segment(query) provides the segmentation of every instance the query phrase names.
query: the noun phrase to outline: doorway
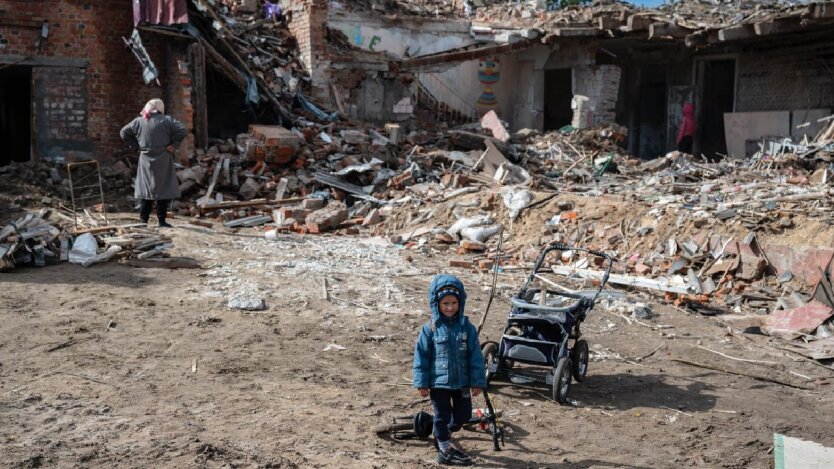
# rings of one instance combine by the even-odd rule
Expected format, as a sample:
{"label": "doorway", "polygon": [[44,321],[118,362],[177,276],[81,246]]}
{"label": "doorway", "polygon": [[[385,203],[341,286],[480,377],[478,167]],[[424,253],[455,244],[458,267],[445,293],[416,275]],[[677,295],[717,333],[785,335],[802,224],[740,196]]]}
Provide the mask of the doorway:
{"label": "doorway", "polygon": [[248,132],[248,126],[259,121],[254,109],[248,104],[243,91],[221,74],[206,66],[206,103],[208,120],[207,125],[208,135],[213,138],[234,139],[238,134]]}
{"label": "doorway", "polygon": [[696,114],[698,118],[698,128],[694,150],[696,154],[702,154],[711,159],[727,153],[725,129],[724,124],[724,113],[734,112],[735,94],[736,59],[721,59],[719,60],[706,60],[699,62],[698,73],[702,87],[700,103],[701,107],[700,112],[696,107]]}
{"label": "doorway", "polygon": [[573,96],[572,75],[572,69],[568,68],[562,69],[551,69],[545,71],[544,106],[544,131],[557,130],[567,125],[571,124],[573,115],[571,104]]}
{"label": "doorway", "polygon": [[667,64],[650,64],[640,67],[640,76],[638,108],[639,136],[638,156],[642,159],[653,159],[666,153],[667,113]]}
{"label": "doorway", "polygon": [[32,154],[31,138],[32,112],[32,67],[20,66],[12,66],[4,68],[0,64],[0,140],[3,144],[4,149],[0,153],[0,166],[5,166],[12,162],[19,162],[30,161]]}

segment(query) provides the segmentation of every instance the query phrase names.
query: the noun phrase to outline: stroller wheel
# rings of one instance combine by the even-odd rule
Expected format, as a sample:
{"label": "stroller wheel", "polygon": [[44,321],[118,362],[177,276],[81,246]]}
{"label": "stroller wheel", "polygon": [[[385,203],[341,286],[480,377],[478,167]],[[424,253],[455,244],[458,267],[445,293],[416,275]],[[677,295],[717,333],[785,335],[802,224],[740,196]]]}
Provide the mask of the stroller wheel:
{"label": "stroller wheel", "polygon": [[485,367],[487,383],[497,373],[490,370],[491,366],[495,366],[497,371],[501,366],[500,360],[498,356],[498,345],[493,342],[489,342],[483,345],[482,351]]}
{"label": "stroller wheel", "polygon": [[578,382],[584,382],[588,369],[589,351],[587,341],[583,340],[578,340],[571,351],[572,371],[573,378]]}
{"label": "stroller wheel", "polygon": [[571,371],[572,367],[570,358],[564,357],[558,361],[558,364],[554,371],[552,390],[552,399],[563,405],[568,404],[568,395],[570,390],[571,380]]}

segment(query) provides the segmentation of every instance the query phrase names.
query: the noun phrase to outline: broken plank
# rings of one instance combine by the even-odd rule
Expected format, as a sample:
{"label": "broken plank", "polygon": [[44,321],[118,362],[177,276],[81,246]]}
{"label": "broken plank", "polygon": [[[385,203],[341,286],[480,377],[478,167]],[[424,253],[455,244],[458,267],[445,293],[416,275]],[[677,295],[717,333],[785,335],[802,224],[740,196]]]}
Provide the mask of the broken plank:
{"label": "broken plank", "polygon": [[216,163],[212,177],[209,186],[205,195],[203,198],[205,201],[210,199],[218,178],[221,171],[222,170],[225,157],[221,157],[221,159]]}
{"label": "broken plank", "polygon": [[673,23],[659,22],[650,24],[649,29],[649,39],[664,38],[668,37],[677,38],[684,38],[692,32],[692,30],[687,29]]}
{"label": "broken plank", "polygon": [[624,24],[620,19],[609,16],[600,16],[597,20],[597,27],[601,30],[611,30],[620,28]]}
{"label": "broken plank", "polygon": [[745,39],[755,37],[756,33],[754,28],[750,25],[737,25],[721,29],[718,32],[718,37],[721,42]]}
{"label": "broken plank", "polygon": [[574,27],[570,28],[557,28],[552,31],[556,36],[563,37],[572,37],[595,36],[599,35],[603,32],[599,28],[595,27]]}
{"label": "broken plank", "polygon": [[672,361],[700,368],[723,372],[729,374],[748,377],[754,379],[777,384],[797,389],[809,390],[813,389],[808,387],[794,384],[783,380],[747,373],[739,372],[716,366],[694,362],[682,359],[672,358],[671,361]]}
{"label": "broken plank", "polygon": [[790,19],[774,20],[766,21],[754,24],[753,28],[756,35],[761,36],[771,35],[795,32],[805,29],[800,22],[795,19],[791,18]]}
{"label": "broken plank", "polygon": [[650,16],[638,14],[628,17],[627,21],[626,30],[629,31],[640,31],[648,29],[652,22],[652,18]]}
{"label": "broken plank", "polygon": [[300,203],[305,199],[301,198],[292,198],[277,200],[268,200],[263,198],[246,201],[239,201],[223,202],[215,204],[202,206],[198,208],[201,213],[223,209],[227,209],[262,206],[287,205]]}
{"label": "broken plank", "polygon": [[[619,285],[628,286],[681,294],[690,294],[694,292],[688,285],[676,285],[666,281],[645,278],[618,274],[610,274],[607,282],[613,285]],[[575,268],[567,266],[554,266],[552,269],[555,274],[564,276],[577,275],[582,278],[598,280],[601,280],[606,272],[597,270]]]}

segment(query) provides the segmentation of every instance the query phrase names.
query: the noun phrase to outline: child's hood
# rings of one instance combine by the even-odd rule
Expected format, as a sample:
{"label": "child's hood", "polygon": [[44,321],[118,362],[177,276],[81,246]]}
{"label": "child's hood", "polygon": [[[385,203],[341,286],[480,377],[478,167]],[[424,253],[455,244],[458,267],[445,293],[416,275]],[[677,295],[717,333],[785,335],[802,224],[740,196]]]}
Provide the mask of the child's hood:
{"label": "child's hood", "polygon": [[436,294],[442,289],[448,287],[454,287],[460,292],[458,317],[463,325],[465,320],[464,314],[466,299],[466,293],[463,284],[456,276],[447,274],[441,274],[434,277],[429,288],[429,301],[432,314],[432,323],[436,323],[442,316],[439,309],[439,303]]}

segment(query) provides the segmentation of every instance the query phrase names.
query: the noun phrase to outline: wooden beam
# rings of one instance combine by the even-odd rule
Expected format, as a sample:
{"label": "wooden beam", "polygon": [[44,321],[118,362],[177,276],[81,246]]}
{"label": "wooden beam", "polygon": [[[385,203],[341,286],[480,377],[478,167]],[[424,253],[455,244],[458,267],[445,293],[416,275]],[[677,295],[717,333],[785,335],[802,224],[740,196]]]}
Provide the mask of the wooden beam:
{"label": "wooden beam", "polygon": [[192,95],[194,114],[194,123],[195,143],[198,148],[208,148],[207,108],[206,79],[205,59],[206,51],[202,44],[196,43],[189,46],[189,56],[191,64],[192,86]]}
{"label": "wooden beam", "polygon": [[90,59],[82,58],[58,57],[30,56],[9,55],[0,55],[0,64],[7,64],[46,67],[60,67],[83,68],[89,67],[90,63]]}
{"label": "wooden beam", "polygon": [[[690,294],[695,292],[689,285],[680,285],[673,284],[667,281],[651,279],[642,277],[617,274],[610,274],[608,282],[613,285],[619,285],[628,286],[681,294]],[[569,266],[553,266],[552,270],[555,274],[565,276],[576,275],[584,279],[590,279],[601,280],[605,271],[596,270],[573,268]]]}
{"label": "wooden beam", "polygon": [[799,21],[793,18],[789,18],[787,19],[766,21],[754,24],[754,31],[757,35],[762,36],[796,32],[801,31],[805,29]]}
{"label": "wooden beam", "polygon": [[684,38],[689,34],[693,32],[674,23],[658,22],[655,23],[651,23],[649,27],[649,39],[653,39],[670,37],[675,38]]}
{"label": "wooden beam", "polygon": [[[532,48],[538,43],[533,40],[524,40],[515,43],[495,46],[480,47],[472,49],[461,49],[455,50],[412,58],[399,62],[398,66],[400,71],[411,71],[439,64],[455,63],[467,61],[490,56],[503,54],[518,50],[522,50]],[[597,34],[599,31],[592,27]]]}
{"label": "wooden beam", "polygon": [[705,45],[709,42],[707,40],[708,32],[703,30],[701,31],[697,31],[685,37],[685,45],[691,48]]}
{"label": "wooden beam", "polygon": [[756,33],[753,27],[749,25],[740,25],[724,28],[718,31],[718,37],[721,42],[745,39],[755,37]]}
{"label": "wooden beam", "polygon": [[578,27],[576,28],[557,28],[553,30],[555,35],[561,37],[572,37],[593,36],[598,36],[601,32],[598,28],[594,27]]}
{"label": "wooden beam", "polygon": [[609,16],[602,16],[597,19],[598,25],[599,30],[609,30],[616,29],[620,28],[623,24],[623,22],[617,18]]}
{"label": "wooden beam", "polygon": [[304,198],[298,197],[278,200],[257,199],[255,200],[239,202],[237,201],[225,202],[209,205],[201,206],[197,207],[200,213],[225,209],[264,206],[270,206],[291,205],[303,202]]}
{"label": "wooden beam", "polygon": [[647,15],[636,14],[631,16],[627,18],[627,31],[638,31],[647,30],[652,23],[652,18]]}

